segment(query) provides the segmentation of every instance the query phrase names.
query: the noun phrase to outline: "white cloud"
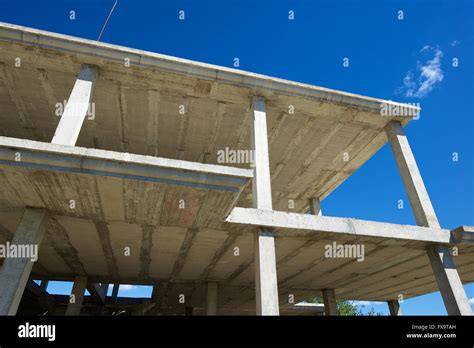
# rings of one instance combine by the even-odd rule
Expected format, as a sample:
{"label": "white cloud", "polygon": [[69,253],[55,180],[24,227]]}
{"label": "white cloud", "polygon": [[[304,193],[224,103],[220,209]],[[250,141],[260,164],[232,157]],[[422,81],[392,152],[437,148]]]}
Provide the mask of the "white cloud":
{"label": "white cloud", "polygon": [[403,80],[403,85],[402,90],[404,90],[406,97],[413,97],[422,98],[432,91],[435,85],[439,83],[445,78],[441,66],[441,61],[444,53],[438,48],[434,49],[429,46],[424,46],[420,52],[434,51],[434,57],[423,64],[419,64],[417,71],[420,75],[415,79],[414,72],[411,70],[407,73]]}
{"label": "white cloud", "polygon": [[429,50],[431,47],[429,45],[426,45],[419,51],[422,52]]}
{"label": "white cloud", "polygon": [[122,284],[119,289],[122,291],[128,291],[135,290],[137,287],[134,285],[126,284]]}
{"label": "white cloud", "polygon": [[455,46],[459,45],[460,42],[457,40],[455,40],[450,43],[451,47],[455,47]]}
{"label": "white cloud", "polygon": [[353,304],[363,306],[380,305],[385,303],[384,302],[372,301],[353,301]]}
{"label": "white cloud", "polygon": [[467,301],[472,305],[474,305],[474,298],[471,298]]}

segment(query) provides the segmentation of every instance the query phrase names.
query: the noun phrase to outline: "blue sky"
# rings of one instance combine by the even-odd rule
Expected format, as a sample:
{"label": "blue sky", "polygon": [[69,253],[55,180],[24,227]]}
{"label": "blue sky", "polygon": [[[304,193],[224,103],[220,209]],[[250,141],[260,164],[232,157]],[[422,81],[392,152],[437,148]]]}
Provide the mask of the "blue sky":
{"label": "blue sky", "polygon": [[[474,143],[472,139],[474,106],[473,55],[474,51],[474,1],[313,1],[293,0],[265,2],[241,0],[227,1],[147,1],[119,0],[101,41],[234,68],[234,58],[239,58],[240,69],[360,94],[404,102],[420,103],[422,108],[421,118],[405,128],[441,225],[447,229],[462,225],[474,225],[474,182],[473,177]],[[409,224],[416,224],[389,146],[385,147],[370,160],[321,204],[325,215],[350,217]],[[114,0],[12,1],[0,0],[0,21],[7,22],[96,40]],[[407,314],[446,314],[439,292],[405,301],[401,309]],[[377,312],[387,313],[386,304],[372,304]],[[474,298],[474,284],[466,286],[469,298]],[[145,290],[130,288],[126,293],[139,294]],[[179,10],[184,10],[185,20],[178,20]],[[400,198],[404,201],[404,209],[397,209]],[[343,58],[349,58],[349,67],[343,67]],[[70,20],[70,11],[75,11],[75,20]],[[294,11],[294,20],[289,20],[289,11]],[[458,58],[458,67],[453,66],[453,58]],[[455,151],[459,160],[453,161]]]}

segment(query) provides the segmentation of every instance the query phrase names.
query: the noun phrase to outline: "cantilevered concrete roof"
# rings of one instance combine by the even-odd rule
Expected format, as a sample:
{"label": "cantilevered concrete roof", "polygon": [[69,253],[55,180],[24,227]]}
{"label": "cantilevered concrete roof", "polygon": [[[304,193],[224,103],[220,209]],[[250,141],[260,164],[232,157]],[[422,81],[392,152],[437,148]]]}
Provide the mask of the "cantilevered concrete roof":
{"label": "cantilevered concrete roof", "polygon": [[[254,220],[242,221],[229,214],[234,207],[251,207],[251,172],[248,164],[231,164],[232,169],[217,163],[217,150],[250,150],[250,102],[253,95],[265,96],[267,106],[268,134],[274,210],[299,213],[307,211],[309,198],[327,196],[386,143],[385,125],[394,118],[406,125],[410,117],[381,117],[380,108],[386,101],[118,46],[6,24],[0,24],[0,209],[0,243],[10,240],[25,206],[49,208],[52,216],[34,271],[36,277],[70,279],[79,274],[88,276],[93,282],[160,284],[155,296],[159,307],[178,306],[178,294],[186,294],[189,306],[200,307],[205,302],[206,280],[220,283],[218,307],[222,314],[254,308]],[[428,236],[416,237],[424,228],[398,227],[402,238],[397,238],[389,225],[352,220],[340,220],[335,230],[327,230],[324,219],[306,221],[297,217],[301,223],[297,229],[283,225],[275,229],[278,278],[281,304],[288,304],[288,294],[293,294],[296,300],[318,295],[321,288],[334,287],[338,297],[373,300],[397,299],[400,293],[406,298],[437,290],[424,248],[431,243],[453,244],[449,230],[428,230]],[[56,103],[67,99],[82,64],[96,65],[99,73],[94,94],[95,118],[84,122],[76,147],[49,144],[59,121],[55,113]],[[324,258],[324,247],[334,243],[364,243],[366,260]],[[474,282],[473,245],[463,244],[455,261],[463,282]],[[379,238],[378,230],[392,234],[393,238]],[[295,209],[288,209],[288,199],[295,200]],[[185,208],[180,210],[179,201],[185,201]],[[181,105],[186,109],[183,115],[178,112]],[[16,58],[20,58],[21,66],[15,67]],[[130,248],[130,255],[125,255],[124,248]],[[294,107],[294,114],[289,113],[289,105]]]}

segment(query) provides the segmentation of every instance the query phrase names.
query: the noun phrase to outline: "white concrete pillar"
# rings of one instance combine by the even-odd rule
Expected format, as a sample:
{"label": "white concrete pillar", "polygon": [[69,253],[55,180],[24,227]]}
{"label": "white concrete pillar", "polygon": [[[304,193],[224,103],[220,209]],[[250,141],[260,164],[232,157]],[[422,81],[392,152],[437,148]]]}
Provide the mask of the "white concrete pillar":
{"label": "white concrete pillar", "polygon": [[252,128],[252,132],[251,143],[254,154],[254,165],[253,170],[254,174],[252,190],[253,200],[253,207],[259,209],[268,210],[272,210],[271,182],[269,160],[268,140],[265,101],[260,97],[253,97],[252,102],[252,120],[251,124]]}
{"label": "white concrete pillar", "polygon": [[389,300],[387,302],[391,316],[401,316],[402,314],[402,312],[398,301],[396,300]]}
{"label": "white concrete pillar", "polygon": [[32,261],[32,258],[38,258],[39,246],[43,238],[45,229],[48,222],[48,215],[46,210],[40,209],[26,208],[14,235],[10,246],[27,245],[32,253],[29,258],[6,258],[0,271],[0,315],[15,315],[16,313],[31,272],[33,264],[36,260]]}
{"label": "white concrete pillar", "polygon": [[65,314],[69,316],[75,315],[79,315],[81,310],[82,305],[87,284],[87,277],[83,276],[77,276],[74,280],[74,282],[70,298]]}
{"label": "white concrete pillar", "polygon": [[[417,222],[419,226],[438,228],[440,227],[438,220],[425,187],[407,138],[400,122],[392,121],[387,126],[386,130],[395,159],[401,175],[409,200]],[[427,253],[447,311],[449,315],[471,315],[472,313],[465,291],[456,269],[454,262],[447,246],[443,245],[434,245],[427,248]]]}
{"label": "white concrete pillar", "polygon": [[391,147],[407,193],[417,224],[421,226],[438,228],[440,227],[430,199],[419,171],[413,154],[407,138],[400,123],[394,121],[389,123],[386,130],[389,138]]}
{"label": "white concrete pillar", "polygon": [[218,284],[214,282],[208,282],[207,285],[206,309],[206,315],[211,316],[215,316],[217,313],[217,308]]}
{"label": "white concrete pillar", "polygon": [[468,298],[458,273],[448,246],[442,245],[434,245],[427,248],[427,253],[441,293],[448,315],[472,315],[472,310],[468,300]]}
{"label": "white concrete pillar", "polygon": [[93,91],[97,75],[97,71],[95,67],[84,65],[81,69],[60,120],[51,143],[65,145],[75,145],[85,118],[89,109]]}
{"label": "white concrete pillar", "polygon": [[322,294],[323,292],[323,296],[325,315],[328,316],[338,316],[339,312],[337,306],[336,298],[334,289],[323,289]]}
{"label": "white concrete pillar", "polygon": [[[277,279],[275,249],[275,243],[273,234],[271,230],[258,228],[255,239],[255,271],[256,293],[256,309],[257,315],[279,315],[278,288]],[[252,102],[252,134],[251,141],[254,157],[253,200],[253,207],[258,209],[267,210],[272,210],[271,179],[270,174],[268,144],[266,113],[264,98],[258,97],[253,97]]]}
{"label": "white concrete pillar", "polygon": [[257,315],[279,315],[278,289],[277,282],[276,262],[274,238],[273,234],[270,230],[259,228],[255,238],[255,259],[256,303]]}

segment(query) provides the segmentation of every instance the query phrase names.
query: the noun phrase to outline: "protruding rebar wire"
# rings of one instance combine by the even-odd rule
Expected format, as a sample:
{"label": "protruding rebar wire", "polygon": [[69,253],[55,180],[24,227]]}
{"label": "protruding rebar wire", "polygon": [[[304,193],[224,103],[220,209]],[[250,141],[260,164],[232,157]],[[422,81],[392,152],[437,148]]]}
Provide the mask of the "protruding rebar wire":
{"label": "protruding rebar wire", "polygon": [[109,20],[117,4],[118,0],[115,0],[115,2],[104,24],[97,40],[98,41],[100,41],[102,35]]}

